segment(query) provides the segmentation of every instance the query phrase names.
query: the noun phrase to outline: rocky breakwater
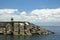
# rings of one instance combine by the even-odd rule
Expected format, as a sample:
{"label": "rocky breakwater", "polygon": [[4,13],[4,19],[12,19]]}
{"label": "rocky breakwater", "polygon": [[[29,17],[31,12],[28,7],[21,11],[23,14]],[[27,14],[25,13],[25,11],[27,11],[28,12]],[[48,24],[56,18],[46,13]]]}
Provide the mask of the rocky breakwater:
{"label": "rocky breakwater", "polygon": [[[49,34],[53,34],[55,33],[51,31],[38,26],[35,27],[30,30],[34,31],[30,33],[34,34],[45,35]],[[36,27],[37,27],[37,28],[36,29]]]}
{"label": "rocky breakwater", "polygon": [[[34,24],[27,22],[23,24],[26,24],[22,27],[24,27],[24,35],[32,35],[36,34],[41,35],[53,34],[55,33],[51,31],[43,28]],[[23,33],[22,32],[22,34],[23,34]]]}
{"label": "rocky breakwater", "polygon": [[[12,34],[12,35],[34,35],[34,34],[38,34],[38,35],[47,35],[47,34],[54,34],[54,32],[47,30],[39,26],[35,25],[35,24],[29,22],[21,22],[21,21],[17,22],[16,21],[14,22],[13,23],[12,22],[0,22],[0,34],[3,34],[6,35],[6,34],[10,34],[10,35]],[[12,24],[11,24],[12,23]]]}

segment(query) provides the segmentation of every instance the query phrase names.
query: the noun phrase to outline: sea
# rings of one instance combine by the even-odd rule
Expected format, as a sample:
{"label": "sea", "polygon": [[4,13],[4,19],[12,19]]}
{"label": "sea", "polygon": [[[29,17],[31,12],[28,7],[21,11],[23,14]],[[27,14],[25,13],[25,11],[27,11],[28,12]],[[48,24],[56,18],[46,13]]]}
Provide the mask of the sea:
{"label": "sea", "polygon": [[60,26],[44,26],[42,27],[48,30],[52,31],[56,34],[44,35],[38,35],[26,36],[20,36],[8,35],[0,35],[0,40],[60,40]]}

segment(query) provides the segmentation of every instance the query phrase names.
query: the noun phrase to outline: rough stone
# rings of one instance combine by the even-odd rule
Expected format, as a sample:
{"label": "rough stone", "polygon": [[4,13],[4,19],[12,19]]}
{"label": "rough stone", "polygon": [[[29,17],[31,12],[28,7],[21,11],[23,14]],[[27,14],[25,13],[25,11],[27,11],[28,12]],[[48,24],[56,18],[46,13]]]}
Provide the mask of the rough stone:
{"label": "rough stone", "polygon": [[[13,22],[13,27],[12,24],[11,24],[12,22],[8,22],[6,23],[6,22],[3,22],[2,25],[0,25],[1,28],[0,28],[0,33],[2,32],[3,34],[11,34],[11,31],[13,33],[13,35],[33,35],[33,34],[38,34],[38,35],[47,35],[47,34],[54,34],[54,32],[47,30],[43,28],[34,24],[31,23],[29,22]],[[3,26],[2,28],[1,26]],[[5,28],[3,28],[5,26]],[[12,30],[12,29],[14,29]],[[2,30],[4,30],[2,31]],[[1,24],[1,23],[0,23]],[[13,32],[12,31],[13,31]]]}

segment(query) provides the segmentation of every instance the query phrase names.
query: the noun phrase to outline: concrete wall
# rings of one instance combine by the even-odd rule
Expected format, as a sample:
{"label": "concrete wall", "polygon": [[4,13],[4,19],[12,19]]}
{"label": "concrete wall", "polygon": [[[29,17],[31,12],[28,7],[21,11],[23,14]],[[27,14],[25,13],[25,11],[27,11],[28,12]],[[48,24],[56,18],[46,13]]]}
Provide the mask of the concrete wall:
{"label": "concrete wall", "polygon": [[16,35],[18,35],[18,23],[14,23],[14,30],[13,34]]}

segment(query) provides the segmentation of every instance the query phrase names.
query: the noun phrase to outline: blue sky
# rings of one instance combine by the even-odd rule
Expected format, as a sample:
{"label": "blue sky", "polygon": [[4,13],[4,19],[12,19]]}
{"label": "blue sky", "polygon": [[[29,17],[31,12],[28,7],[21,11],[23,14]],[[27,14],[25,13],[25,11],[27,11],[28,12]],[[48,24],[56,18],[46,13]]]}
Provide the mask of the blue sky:
{"label": "blue sky", "polygon": [[10,8],[22,10],[30,11],[36,9],[49,8],[59,8],[60,6],[60,0],[0,0],[0,8]]}
{"label": "blue sky", "polygon": [[[8,19],[12,17],[16,19],[14,20],[20,20],[32,22],[35,22],[36,23],[40,25],[40,24],[43,25],[49,25],[47,26],[52,25],[59,25],[60,27],[60,18],[59,20],[60,16],[60,11],[59,13],[60,9],[60,0],[0,0],[0,21],[4,21],[9,20],[11,19]],[[22,17],[23,14],[24,17]],[[2,11],[1,12],[1,10],[2,10]],[[48,11],[48,12],[47,13],[47,11]],[[43,12],[44,12],[44,13],[43,14]],[[17,15],[18,14],[20,15]],[[41,17],[41,15],[42,15],[42,16]],[[2,16],[3,16],[3,17],[2,18]],[[9,17],[8,18],[8,16],[9,16]],[[19,18],[20,18],[21,19],[19,19]],[[30,19],[27,19],[28,18]],[[32,20],[33,20],[34,21],[32,21]],[[38,22],[36,22],[36,21],[37,21]]]}

